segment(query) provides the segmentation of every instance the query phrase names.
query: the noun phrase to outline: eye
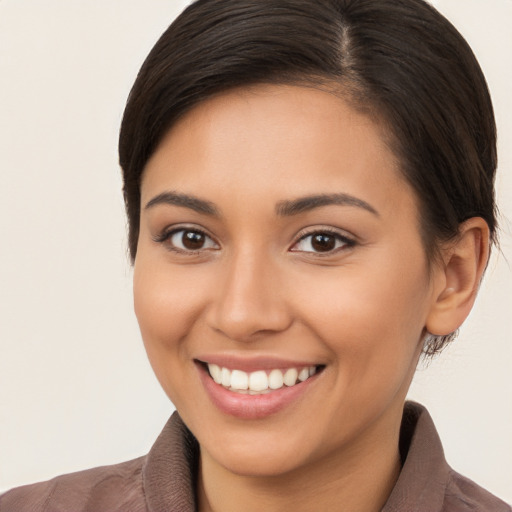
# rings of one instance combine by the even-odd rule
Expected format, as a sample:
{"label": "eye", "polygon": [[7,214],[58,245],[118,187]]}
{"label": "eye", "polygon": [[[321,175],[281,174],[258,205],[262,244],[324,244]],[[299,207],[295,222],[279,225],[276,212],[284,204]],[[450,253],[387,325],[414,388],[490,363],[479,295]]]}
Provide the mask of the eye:
{"label": "eye", "polygon": [[318,231],[316,232],[307,234],[301,237],[297,243],[291,248],[292,251],[297,252],[326,253],[332,253],[344,248],[355,246],[355,241],[348,238],[338,233],[327,231]]}
{"label": "eye", "polygon": [[178,252],[196,252],[204,250],[216,249],[220,248],[214,240],[201,230],[188,228],[182,228],[180,229],[176,229],[166,233],[156,239],[157,242],[165,243],[169,249]]}

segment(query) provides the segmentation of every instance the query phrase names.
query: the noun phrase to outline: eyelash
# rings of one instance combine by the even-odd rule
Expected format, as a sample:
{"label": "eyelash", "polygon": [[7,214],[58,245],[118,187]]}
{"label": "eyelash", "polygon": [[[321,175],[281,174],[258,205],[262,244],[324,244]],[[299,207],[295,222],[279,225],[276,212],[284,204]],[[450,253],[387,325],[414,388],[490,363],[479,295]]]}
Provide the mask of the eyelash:
{"label": "eyelash", "polygon": [[187,226],[182,226],[169,230],[165,230],[160,234],[154,237],[153,240],[158,243],[165,245],[168,250],[177,253],[187,255],[196,255],[206,250],[210,250],[212,248],[201,248],[196,250],[192,249],[183,249],[172,244],[171,241],[174,236],[180,233],[192,233],[204,236],[205,238],[209,240],[214,244],[218,246],[214,239],[203,230],[195,227]]}
{"label": "eyelash", "polygon": [[[354,247],[357,244],[355,240],[339,233],[338,231],[328,228],[321,228],[306,232],[300,233],[290,249],[291,252],[297,252],[309,254],[313,254],[317,257],[325,257],[330,256],[344,250]],[[203,230],[195,227],[181,226],[164,232],[152,238],[156,243],[165,244],[167,249],[173,252],[192,256],[212,249],[212,247],[202,247],[196,250],[192,249],[185,249],[178,247],[170,243],[171,239],[176,235],[180,233],[184,234],[188,232],[203,236],[218,247],[217,242]],[[308,251],[293,249],[302,242],[316,235],[326,235],[335,239],[335,242],[341,242],[342,246],[324,252],[320,251]]]}
{"label": "eyelash", "polygon": [[[351,248],[356,245],[356,241],[352,238],[341,234],[337,231],[331,228],[317,228],[317,229],[299,234],[298,240],[294,243],[291,249],[292,252],[302,252],[308,254],[313,254],[317,257],[327,257],[337,253]],[[318,235],[327,235],[334,238],[336,242],[340,242],[344,245],[324,252],[318,251],[306,251],[294,250],[293,247],[297,246],[299,243]]]}

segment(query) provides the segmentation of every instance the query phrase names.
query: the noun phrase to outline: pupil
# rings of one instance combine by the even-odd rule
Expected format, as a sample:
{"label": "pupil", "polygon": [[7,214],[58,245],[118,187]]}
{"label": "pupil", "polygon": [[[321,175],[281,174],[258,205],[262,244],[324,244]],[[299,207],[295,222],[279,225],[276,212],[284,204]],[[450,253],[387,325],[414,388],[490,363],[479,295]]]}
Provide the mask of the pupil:
{"label": "pupil", "polygon": [[313,248],[317,251],[322,252],[332,251],[335,247],[335,237],[327,234],[318,234],[313,237],[312,244]]}
{"label": "pupil", "polygon": [[188,249],[195,250],[202,248],[204,244],[205,238],[203,234],[198,232],[190,231],[186,231],[183,235],[182,240],[183,246]]}

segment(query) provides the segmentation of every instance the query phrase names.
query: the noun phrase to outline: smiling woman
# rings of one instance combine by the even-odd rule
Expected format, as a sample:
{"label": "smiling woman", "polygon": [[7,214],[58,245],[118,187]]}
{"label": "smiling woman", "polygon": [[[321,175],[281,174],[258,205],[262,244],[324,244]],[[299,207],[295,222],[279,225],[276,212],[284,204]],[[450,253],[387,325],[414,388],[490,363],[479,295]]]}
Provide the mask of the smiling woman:
{"label": "smiling woman", "polygon": [[441,351],[470,313],[496,237],[494,182],[496,167],[496,134],[493,111],[485,79],[467,43],[448,21],[423,0],[242,0],[232,1],[199,0],[190,5],[162,36],[144,63],[127,101],[119,142],[134,280],[134,307],[146,350],[157,379],[177,409],[148,455],[126,463],[80,472],[11,491],[0,499],[0,510],[254,511],[258,510],[405,512],[511,511],[511,507],[449,467],[427,409],[406,399],[419,359]]}
{"label": "smiling woman", "polygon": [[[163,204],[142,210],[134,274],[135,309],[151,363],[160,382],[200,444],[206,489],[226,495],[219,483],[212,484],[206,475],[219,473],[217,465],[244,477],[273,475],[281,479],[281,498],[291,505],[296,492],[284,492],[291,474],[324,467],[330,470],[320,481],[327,487],[344,480],[356,464],[373,468],[365,477],[374,480],[377,465],[387,480],[374,490],[380,505],[398,471],[398,436],[403,404],[421,349],[421,339],[432,308],[445,285],[444,268],[431,278],[418,226],[418,213],[413,192],[399,176],[395,157],[383,143],[379,127],[355,111],[336,95],[309,87],[262,85],[229,91],[197,106],[170,130],[148,162],[141,183],[142,205],[168,190],[197,195],[215,207],[216,217],[182,205]],[[318,496],[310,491],[308,509],[314,508]],[[187,235],[194,236],[194,247],[188,248]],[[329,200],[331,190],[343,195]],[[211,378],[206,365],[214,368]],[[284,386],[285,376],[293,381]]]}

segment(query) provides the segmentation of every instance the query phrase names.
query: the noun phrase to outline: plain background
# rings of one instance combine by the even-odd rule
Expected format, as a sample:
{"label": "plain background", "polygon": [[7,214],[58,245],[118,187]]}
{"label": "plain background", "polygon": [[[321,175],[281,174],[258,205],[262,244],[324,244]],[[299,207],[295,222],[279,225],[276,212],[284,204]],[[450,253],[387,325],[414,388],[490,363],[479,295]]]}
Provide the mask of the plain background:
{"label": "plain background", "polygon": [[[159,0],[0,0],[0,459],[0,490],[83,468],[122,461],[146,453],[172,411],[147,362],[132,309],[131,271],[126,254],[125,224],[116,146],[123,106],[139,66],[156,39],[188,1]],[[495,252],[475,309],[455,344],[432,364],[420,367],[409,396],[427,405],[438,427],[449,462],[458,470],[512,503],[512,336],[511,332],[512,290],[512,236],[508,219],[512,219],[512,69],[511,0],[437,0],[436,5],[465,35],[479,58],[491,88],[500,132],[498,195],[502,213],[502,255]]]}

